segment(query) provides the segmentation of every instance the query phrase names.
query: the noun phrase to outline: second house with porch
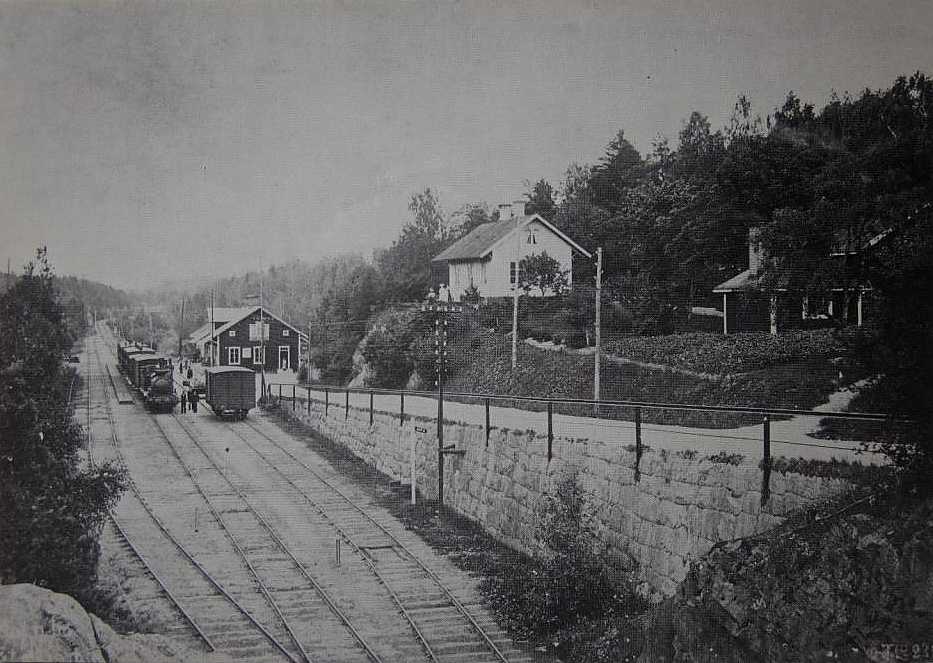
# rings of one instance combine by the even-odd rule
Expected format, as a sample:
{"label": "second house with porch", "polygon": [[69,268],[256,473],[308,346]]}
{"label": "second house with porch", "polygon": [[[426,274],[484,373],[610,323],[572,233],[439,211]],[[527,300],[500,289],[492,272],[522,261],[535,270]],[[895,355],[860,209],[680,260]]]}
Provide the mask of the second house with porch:
{"label": "second house with porch", "polygon": [[[308,337],[296,327],[259,306],[227,309],[214,308],[213,324],[208,322],[192,335],[192,339],[198,346],[207,365],[237,365],[251,368],[258,372],[264,367],[267,373],[286,372],[297,372],[303,352],[307,350]],[[260,334],[260,321],[267,329],[267,335]],[[212,314],[208,311],[209,320]]]}

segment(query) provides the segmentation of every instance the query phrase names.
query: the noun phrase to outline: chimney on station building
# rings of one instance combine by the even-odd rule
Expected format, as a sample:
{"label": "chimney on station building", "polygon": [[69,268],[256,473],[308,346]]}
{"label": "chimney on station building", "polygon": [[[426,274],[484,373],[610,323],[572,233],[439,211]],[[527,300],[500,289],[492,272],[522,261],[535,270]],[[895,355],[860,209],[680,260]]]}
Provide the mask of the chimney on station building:
{"label": "chimney on station building", "polygon": [[526,200],[515,200],[512,204],[512,209],[515,216],[525,216],[526,212],[525,213]]}
{"label": "chimney on station building", "polygon": [[498,204],[499,216],[499,221],[510,219],[513,217],[512,208],[510,204],[506,203]]}

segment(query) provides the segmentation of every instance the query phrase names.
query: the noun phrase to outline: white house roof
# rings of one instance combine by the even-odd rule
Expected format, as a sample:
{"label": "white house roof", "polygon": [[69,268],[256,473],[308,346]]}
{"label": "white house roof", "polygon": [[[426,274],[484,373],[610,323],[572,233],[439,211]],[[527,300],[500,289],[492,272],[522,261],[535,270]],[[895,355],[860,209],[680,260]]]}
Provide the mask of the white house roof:
{"label": "white house roof", "polygon": [[532,221],[538,221],[575,250],[589,259],[592,255],[585,250],[538,214],[522,216],[518,221],[514,218],[483,224],[479,226],[432,259],[432,262],[479,259],[483,258],[489,254],[496,246],[501,244],[516,232],[516,224],[519,230]]}

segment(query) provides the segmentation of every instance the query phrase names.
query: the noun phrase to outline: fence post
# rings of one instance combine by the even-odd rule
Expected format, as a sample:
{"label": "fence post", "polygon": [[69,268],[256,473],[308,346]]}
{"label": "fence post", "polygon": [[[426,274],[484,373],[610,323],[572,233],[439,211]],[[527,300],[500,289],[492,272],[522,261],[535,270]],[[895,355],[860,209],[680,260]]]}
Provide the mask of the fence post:
{"label": "fence post", "polygon": [[345,420],[349,419],[348,418],[349,406],[349,391],[348,388],[345,392]]}
{"label": "fence post", "polygon": [[310,416],[311,408],[311,392],[310,385],[306,388],[307,392],[307,412]]}
{"label": "fence post", "polygon": [[296,385],[293,384],[292,393],[292,405],[293,413],[296,409]]}
{"label": "fence post", "polygon": [[400,393],[400,413],[399,426],[403,425],[404,421],[405,412],[404,408],[405,406],[404,397],[404,393]]}
{"label": "fence post", "polygon": [[370,390],[369,397],[369,424],[371,428],[374,420],[374,393]]}
{"label": "fence post", "polygon": [[634,482],[640,482],[640,462],[643,450],[642,445],[641,414],[641,408],[635,408],[635,442],[636,456],[634,476]]}
{"label": "fence post", "polygon": [[329,389],[325,388],[324,390],[325,400],[325,419],[328,415],[329,405]]}
{"label": "fence post", "polygon": [[278,401],[280,405],[282,398],[282,385],[281,382],[278,386]]}
{"label": "fence post", "polygon": [[770,484],[771,466],[772,462],[770,444],[770,416],[765,414],[763,422],[763,460],[762,467],[763,473],[762,477],[761,498],[761,506],[764,506],[768,501],[770,497]]}
{"label": "fence post", "polygon": [[547,459],[549,463],[552,458],[553,430],[553,405],[552,401],[547,401],[547,427],[548,431],[547,442]]}
{"label": "fence post", "polygon": [[485,409],[485,423],[486,445],[488,447],[489,438],[490,434],[490,401],[489,397],[484,399]]}

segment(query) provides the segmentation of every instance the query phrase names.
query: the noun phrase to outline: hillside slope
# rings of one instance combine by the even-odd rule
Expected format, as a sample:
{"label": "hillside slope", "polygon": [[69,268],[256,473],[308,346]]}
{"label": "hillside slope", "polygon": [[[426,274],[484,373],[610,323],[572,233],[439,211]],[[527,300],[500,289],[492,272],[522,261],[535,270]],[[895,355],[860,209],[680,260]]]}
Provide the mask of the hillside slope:
{"label": "hillside slope", "polygon": [[831,660],[858,662],[894,660],[933,660],[929,629],[933,621],[933,499],[883,498],[856,502],[838,517],[807,513],[767,535],[716,548],[693,567],[677,594],[659,607],[648,628],[646,645],[639,663],[728,661],[811,662]]}
{"label": "hillside slope", "polygon": [[[704,405],[751,406],[810,409],[822,403],[843,384],[858,377],[858,373],[850,372],[841,383],[836,365],[828,358],[817,361],[810,355],[795,356],[788,354],[777,361],[754,368],[747,361],[739,364],[750,370],[726,375],[691,376],[688,371],[653,368],[604,360],[601,369],[601,399],[606,400],[626,400]],[[518,345],[518,369],[512,372],[510,341],[503,336],[475,327],[462,339],[453,340],[451,347],[451,367],[447,385],[449,391],[488,393],[539,397],[592,398],[594,361],[592,355],[543,350],[524,343]],[[728,427],[748,423],[747,417],[668,411],[646,413],[647,419],[656,423],[672,423],[717,427]],[[642,347],[660,346],[677,342],[677,336],[638,339]],[[656,353],[631,354],[633,359],[658,360]],[[734,354],[736,345],[750,346],[747,339],[736,338],[729,347]],[[621,417],[631,413],[620,412]]]}

